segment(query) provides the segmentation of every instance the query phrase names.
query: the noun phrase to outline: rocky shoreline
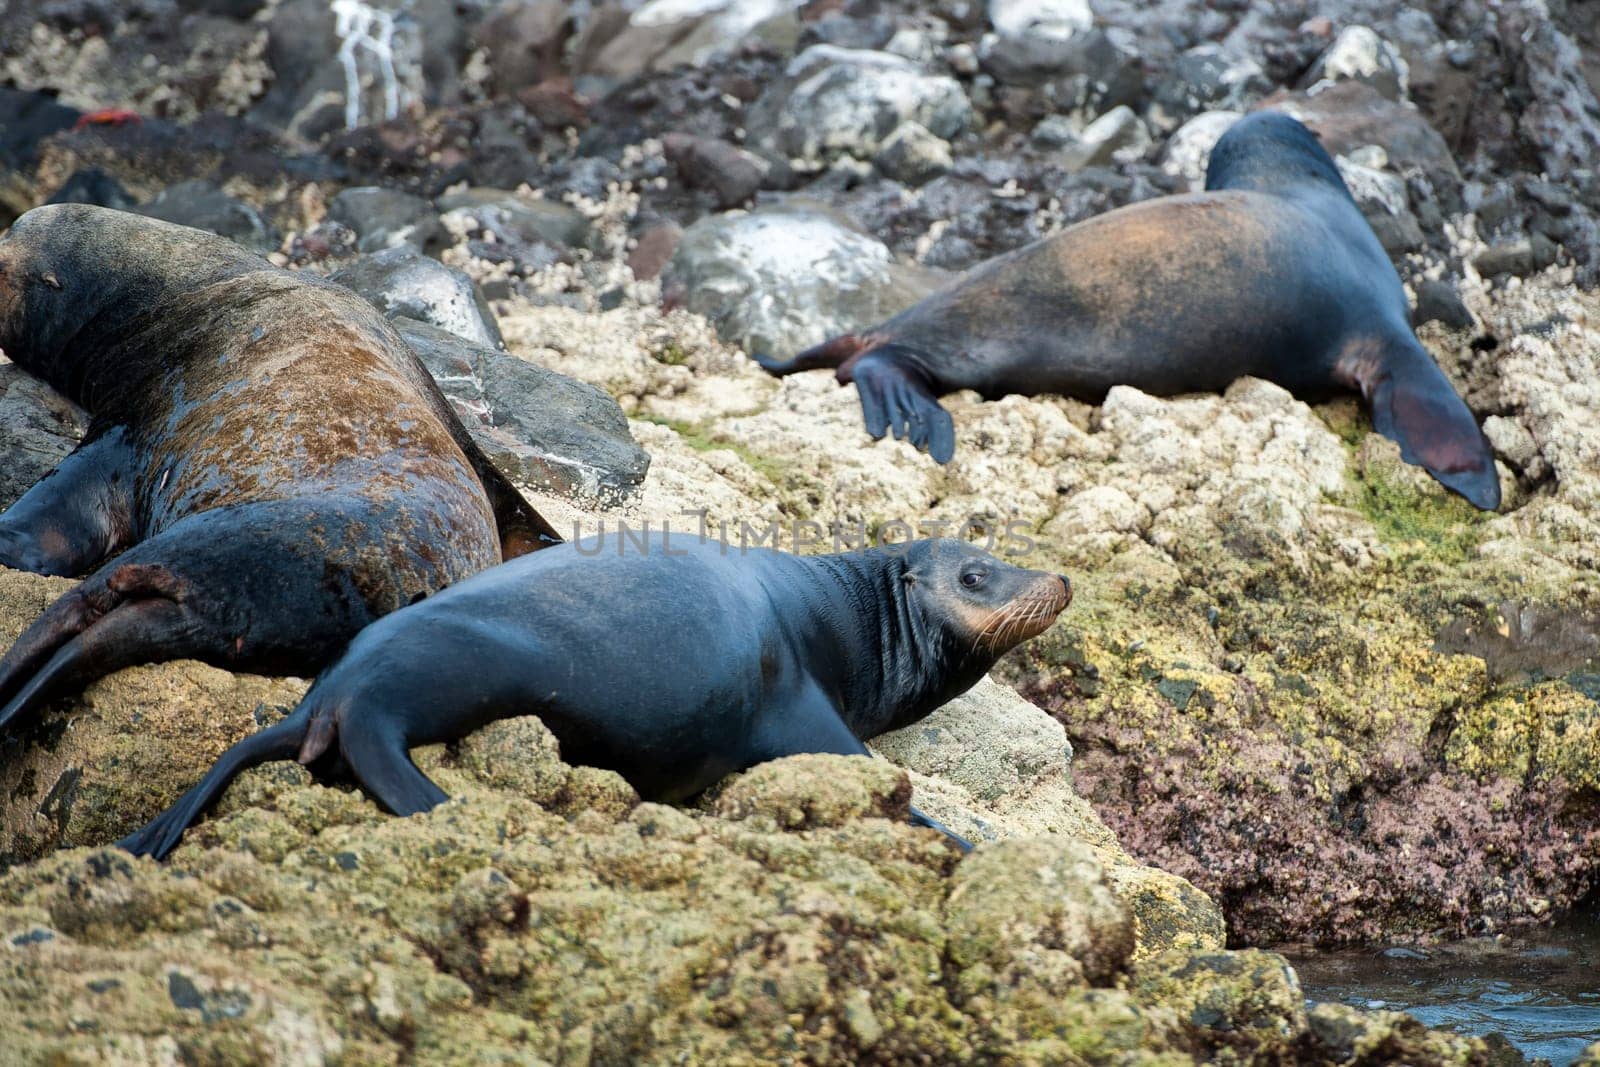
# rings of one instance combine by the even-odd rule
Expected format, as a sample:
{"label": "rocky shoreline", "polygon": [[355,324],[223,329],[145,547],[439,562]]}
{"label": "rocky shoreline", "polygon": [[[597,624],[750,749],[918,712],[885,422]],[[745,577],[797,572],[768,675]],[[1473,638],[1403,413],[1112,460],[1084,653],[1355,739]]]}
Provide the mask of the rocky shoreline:
{"label": "rocky shoreline", "polygon": [[[1292,969],[1262,946],[1456,938],[1545,923],[1591,897],[1600,881],[1600,180],[1599,29],[1581,5],[1542,1],[1308,5],[821,1],[409,4],[386,40],[394,78],[355,37],[384,32],[380,8],[309,0],[17,0],[1,54],[0,221],[54,197],[105,203],[223,232],[289,266],[339,277],[397,318],[480,443],[564,532],[630,523],[806,535],[931,522],[1016,524],[1031,548],[1023,562],[1072,574],[1078,597],[1059,625],[934,719],[876,745],[887,761],[789,760],[739,776],[692,810],[641,804],[616,777],[563,764],[535,720],[503,723],[425,759],[457,801],[403,822],[283,765],[252,772],[165,868],[102,847],[167,804],[228,744],[290,708],[304,686],[181,663],[116,674],[0,754],[0,1017],[23,1062],[726,1062],[1517,1062],[1484,1042],[1429,1032],[1404,1017],[1304,1005]],[[863,433],[856,398],[824,372],[771,380],[746,353],[794,351],[907,306],[954,272],[1121,204],[1191,188],[1229,117],[1267,103],[1297,114],[1322,136],[1409,288],[1422,341],[1485,424],[1507,499],[1498,515],[1477,514],[1399,458],[1350,400],[1312,406],[1251,378],[1219,395],[1158,399],[1120,386],[1099,406],[1059,398],[949,399],[960,447],[950,466]],[[49,470],[83,430],[77,412],[0,363],[0,507]],[[8,644],[64,582],[0,571],[0,640]],[[894,824],[915,789],[918,805],[983,845],[967,860]]]}

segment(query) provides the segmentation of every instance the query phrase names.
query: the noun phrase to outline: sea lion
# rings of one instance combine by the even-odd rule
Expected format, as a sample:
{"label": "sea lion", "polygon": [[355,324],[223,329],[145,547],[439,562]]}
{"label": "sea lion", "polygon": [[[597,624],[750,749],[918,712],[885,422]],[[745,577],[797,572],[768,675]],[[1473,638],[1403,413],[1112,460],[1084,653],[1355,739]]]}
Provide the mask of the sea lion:
{"label": "sea lion", "polygon": [[[1047,628],[1072,598],[1066,577],[1015,567],[964,541],[938,539],[814,558],[740,547],[679,532],[640,546],[615,534],[575,542],[501,565],[379,621],[361,633],[286,719],[230,748],[199,784],[153,822],[121,843],[129,852],[164,857],[240,771],[263,762],[293,758],[315,768],[342,764],[381,806],[400,816],[430,810],[447,796],[410,762],[408,747],[457,739],[498,718],[536,713],[553,732],[567,761],[617,770],[648,800],[680,801],[755,763],[799,753],[868,754],[862,739],[912,723],[976,684],[1004,652]],[[914,808],[913,822],[944,830]]]}
{"label": "sea lion", "polygon": [[836,367],[838,380],[856,382],[869,434],[878,439],[891,430],[942,463],[953,457],[953,422],[936,397],[969,388],[991,399],[1010,394],[1065,394],[1097,403],[1112,385],[1127,384],[1156,395],[1220,390],[1242,375],[1268,379],[1313,402],[1353,388],[1369,402],[1375,429],[1399,444],[1403,456],[1482,509],[1496,509],[1501,496],[1492,452],[1473,416],[1410,330],[1408,305],[1397,274],[1340,177],[1336,165],[1309,130],[1287,115],[1263,111],[1240,120],[1221,137],[1210,156],[1205,193],[1158,198],[1114,210],[982,265],[878,327],[834,338],[787,361],[755,357],[773,375]]}
{"label": "sea lion", "polygon": [[86,579],[50,606],[0,661],[0,729],[51,700],[128,665],[182,658],[264,673],[314,673],[372,620],[516,554],[560,539],[477,449],[418,360],[377,311],[344,287],[276,268],[225,239],[184,227],[84,204],[29,210],[0,241],[0,353],[88,410],[91,422],[81,445],[0,517],[0,566]]}

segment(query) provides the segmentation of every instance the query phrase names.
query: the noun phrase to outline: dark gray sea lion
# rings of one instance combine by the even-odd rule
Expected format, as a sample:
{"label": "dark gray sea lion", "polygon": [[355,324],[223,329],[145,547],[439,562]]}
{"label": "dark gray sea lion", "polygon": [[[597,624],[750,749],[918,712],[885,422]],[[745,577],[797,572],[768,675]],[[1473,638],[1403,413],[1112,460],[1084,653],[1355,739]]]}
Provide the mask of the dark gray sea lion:
{"label": "dark gray sea lion", "polygon": [[0,241],[0,352],[89,411],[91,422],[82,445],[0,517],[0,566],[86,579],[48,608],[0,661],[0,727],[123,666],[181,658],[265,673],[314,673],[372,620],[517,554],[560,539],[478,451],[413,353],[370,305],[343,287],[278,269],[222,238],[142,217],[81,204],[28,211]]}
{"label": "dark gray sea lion", "polygon": [[[1067,578],[1012,566],[963,541],[938,540],[844,554],[804,557],[680,535],[650,541],[646,552],[615,536],[569,544],[504,564],[379,621],[360,634],[287,719],[235,745],[179,803],[121,844],[135,853],[164,857],[240,771],[271,759],[342,765],[384,808],[400,816],[429,810],[447,797],[410,762],[409,747],[455,739],[499,718],[536,713],[557,737],[566,761],[617,770],[647,799],[679,802],[732,773],[767,760],[800,753],[867,754],[862,739],[912,723],[977,683],[1006,650],[1046,629],[1071,600]],[[941,828],[913,808],[913,822]]]}
{"label": "dark gray sea lion", "polygon": [[785,361],[756,357],[776,376],[816,368],[837,368],[838,380],[857,384],[869,434],[879,439],[890,430],[947,463],[955,448],[952,420],[935,399],[948,392],[973,388],[989,399],[1009,394],[1062,394],[1098,402],[1112,385],[1127,384],[1156,395],[1219,390],[1246,374],[1273,381],[1310,401],[1358,389],[1370,406],[1375,429],[1399,444],[1403,456],[1482,509],[1498,508],[1500,493],[1492,452],[1473,416],[1412,333],[1402,284],[1328,155],[1305,126],[1281,113],[1261,112],[1240,120],[1218,141],[1209,161],[1206,192],[1137,203],[1085,221],[1045,240],[987,262],[879,327],[841,336]]}

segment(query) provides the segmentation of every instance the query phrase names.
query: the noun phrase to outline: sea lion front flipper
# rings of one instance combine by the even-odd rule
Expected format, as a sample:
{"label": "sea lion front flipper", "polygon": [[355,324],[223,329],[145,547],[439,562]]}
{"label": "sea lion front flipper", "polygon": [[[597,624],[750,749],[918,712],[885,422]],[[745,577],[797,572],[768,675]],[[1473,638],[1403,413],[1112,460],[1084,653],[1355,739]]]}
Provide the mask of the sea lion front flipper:
{"label": "sea lion front flipper", "polygon": [[117,846],[136,856],[149,856],[157,860],[164,860],[180,842],[185,831],[213,806],[231,782],[244,770],[269,761],[293,759],[299,750],[310,720],[309,701],[278,723],[245,738],[228,749],[197,785],[189,790],[176,802],[144,827],[118,842]]}
{"label": "sea lion front flipper", "polygon": [[911,824],[937,830],[943,834],[965,853],[973,850],[973,844],[956,833],[939,821],[934,819],[913,805],[909,808]]}
{"label": "sea lion front flipper", "polygon": [[1420,345],[1378,341],[1365,341],[1349,346],[1336,367],[1340,377],[1359,387],[1369,403],[1375,431],[1399,444],[1403,460],[1425,468],[1439,482],[1484,511],[1497,510],[1502,496],[1492,451],[1477,421],[1446,377]]}
{"label": "sea lion front flipper", "polygon": [[0,566],[53,576],[78,577],[126,547],[132,533],[132,471],[135,455],[121,427],[97,435],[93,434],[0,516]]}
{"label": "sea lion front flipper", "polygon": [[896,351],[896,346],[885,346],[865,354],[840,371],[840,381],[853,380],[857,385],[868,434],[879,441],[891,430],[897,439],[906,439],[917,448],[926,451],[938,463],[948,463],[954,455],[955,441],[953,419],[940,405],[927,378]]}
{"label": "sea lion front flipper", "polygon": [[340,751],[348,768],[359,784],[386,810],[395,815],[404,817],[429,811],[450,797],[416,767],[399,732],[382,729],[374,718],[369,717],[352,724],[347,720],[339,732]]}

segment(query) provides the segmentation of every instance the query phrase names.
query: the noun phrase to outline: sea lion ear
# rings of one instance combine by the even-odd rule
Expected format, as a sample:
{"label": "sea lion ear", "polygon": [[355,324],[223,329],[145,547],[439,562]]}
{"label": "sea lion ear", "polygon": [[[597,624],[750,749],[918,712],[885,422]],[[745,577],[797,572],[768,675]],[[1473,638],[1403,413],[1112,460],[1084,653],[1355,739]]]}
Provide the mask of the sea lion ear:
{"label": "sea lion ear", "polygon": [[61,289],[62,285],[58,277],[55,273],[46,271],[41,276],[41,281],[52,289],[57,290]]}
{"label": "sea lion ear", "polygon": [[901,581],[908,586],[915,585],[919,579],[913,572],[907,571],[902,574]]}

